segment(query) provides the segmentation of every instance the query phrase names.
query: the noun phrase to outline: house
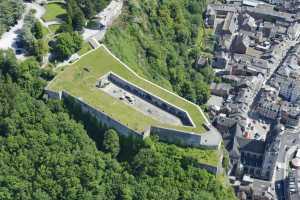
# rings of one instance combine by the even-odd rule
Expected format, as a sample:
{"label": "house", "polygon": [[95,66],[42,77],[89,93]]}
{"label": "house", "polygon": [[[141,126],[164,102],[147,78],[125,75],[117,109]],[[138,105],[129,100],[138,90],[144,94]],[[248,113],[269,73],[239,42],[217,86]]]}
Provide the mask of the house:
{"label": "house", "polygon": [[264,21],[263,24],[262,22],[259,29],[260,33],[261,31],[264,38],[269,38],[274,37],[277,31],[277,26],[274,26],[276,25],[272,22],[268,21]]}
{"label": "house", "polygon": [[223,97],[227,97],[230,93],[231,89],[232,91],[232,86],[230,84],[222,83],[212,83],[211,86],[211,93],[214,95]]}
{"label": "house", "polygon": [[218,51],[217,53],[216,51],[214,58],[212,60],[212,67],[215,68],[222,69],[226,68],[226,67],[228,63],[228,57],[224,51]]}
{"label": "house", "polygon": [[231,74],[234,75],[253,76],[259,76],[259,74],[263,75],[265,77],[269,76],[271,70],[270,65],[268,61],[263,59],[257,58],[256,57],[244,54],[233,54],[233,58],[229,65],[231,66]]}
{"label": "house", "polygon": [[265,118],[275,120],[279,117],[280,111],[280,104],[278,101],[278,90],[270,87],[268,88],[263,88],[262,91],[260,98],[256,106],[256,112],[261,116]]}
{"label": "house", "polygon": [[235,12],[228,12],[224,21],[222,29],[222,34],[227,34],[231,35],[237,31],[238,27],[238,14]]}
{"label": "house", "polygon": [[280,144],[281,144],[280,135],[282,135],[282,134],[284,130],[284,126],[281,124],[279,123],[275,125],[268,134],[267,137],[266,144],[266,148],[262,165],[262,170],[261,177],[268,180],[271,180],[274,174],[275,170],[276,163],[278,155]]}
{"label": "house", "polygon": [[295,102],[299,100],[300,96],[300,82],[299,80],[287,79],[285,79],[287,80],[280,83],[280,88],[279,92],[280,96],[281,96],[286,100],[294,103]]}
{"label": "house", "polygon": [[269,119],[276,120],[279,116],[280,106],[281,105],[270,101],[265,100],[267,99],[261,99],[256,108],[256,112],[262,117]]}
{"label": "house", "polygon": [[206,66],[206,65],[208,62],[208,58],[201,56],[200,56],[197,61],[197,68],[201,68],[200,69],[205,66]]}
{"label": "house", "polygon": [[299,38],[300,34],[300,24],[297,22],[294,23],[288,28],[287,33],[290,39],[294,40],[298,38]]}
{"label": "house", "polygon": [[300,123],[300,109],[299,105],[294,104],[285,101],[285,102],[282,103],[281,110],[281,122],[287,126],[288,127],[295,128],[299,127]]}
{"label": "house", "polygon": [[239,21],[239,29],[242,30],[246,31],[253,32],[256,30],[257,26],[255,19],[253,17],[246,13],[242,14],[241,14],[239,18],[240,18]]}
{"label": "house", "polygon": [[[225,148],[229,151],[230,163],[231,168],[230,170],[230,174],[236,176],[240,176],[245,173],[254,176],[259,176],[261,172],[261,167],[263,159],[263,155],[265,150],[265,145],[262,141],[246,139],[243,135],[243,131],[239,123],[235,123],[233,126],[226,130],[222,133]],[[252,147],[255,146],[255,148]]]}
{"label": "house", "polygon": [[249,13],[251,16],[257,19],[262,19],[265,21],[279,21],[286,22],[290,23],[295,21],[295,14],[288,13],[286,12],[282,12],[274,10],[273,6],[272,6],[265,4],[261,4],[255,7],[247,7],[245,8],[245,12]]}
{"label": "house", "polygon": [[231,45],[230,49],[232,53],[244,54],[246,53],[248,48],[249,48],[250,42],[250,38],[247,36],[243,34],[239,34],[235,36]]}

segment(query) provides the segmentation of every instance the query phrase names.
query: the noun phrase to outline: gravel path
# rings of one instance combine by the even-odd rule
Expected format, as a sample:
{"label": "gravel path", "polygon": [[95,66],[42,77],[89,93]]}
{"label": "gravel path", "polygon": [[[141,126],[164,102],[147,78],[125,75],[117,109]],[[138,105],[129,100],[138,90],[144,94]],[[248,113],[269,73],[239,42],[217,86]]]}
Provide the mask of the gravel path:
{"label": "gravel path", "polygon": [[102,24],[105,25],[106,28],[101,30],[94,30],[85,28],[83,33],[82,35],[83,39],[87,41],[93,37],[97,39],[99,41],[103,39],[107,29],[107,27],[111,26],[113,22],[121,13],[123,5],[123,0],[112,0],[110,4],[101,12],[96,15],[97,18],[99,18]]}

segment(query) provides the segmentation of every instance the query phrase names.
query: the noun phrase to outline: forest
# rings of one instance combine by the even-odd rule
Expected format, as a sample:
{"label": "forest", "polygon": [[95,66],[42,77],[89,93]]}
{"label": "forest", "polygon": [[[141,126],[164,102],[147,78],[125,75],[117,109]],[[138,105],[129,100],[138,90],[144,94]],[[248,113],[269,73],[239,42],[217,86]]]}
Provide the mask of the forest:
{"label": "forest", "polygon": [[118,134],[113,130],[107,130],[91,120],[88,124],[76,117],[77,109],[70,110],[70,103],[43,99],[43,89],[47,81],[54,77],[51,72],[40,68],[38,62],[32,59],[19,63],[12,51],[0,51],[0,150],[0,199],[11,200],[69,199],[122,199],[126,200],[133,199],[176,199],[227,200],[235,198],[231,188],[218,178],[194,166],[194,161],[188,156],[182,156],[175,145],[169,145],[157,142],[154,138],[144,141],[134,141],[130,139],[119,138]]}
{"label": "forest", "polygon": [[18,19],[20,18],[22,14],[24,9],[23,4],[22,5],[23,0],[1,0],[0,3],[0,36],[5,32],[12,26],[16,24]]}
{"label": "forest", "polygon": [[123,13],[118,22],[110,29],[106,35],[105,44],[122,60],[140,74],[166,88],[174,91],[185,98],[200,105],[204,104],[210,96],[210,92],[209,83],[215,79],[212,68],[208,65],[199,67],[196,62],[199,58],[204,56],[209,57],[213,50],[214,43],[214,39],[209,30],[205,30],[202,14],[204,11],[206,4],[205,0],[178,0],[158,1],[136,0],[134,1],[127,1]]}

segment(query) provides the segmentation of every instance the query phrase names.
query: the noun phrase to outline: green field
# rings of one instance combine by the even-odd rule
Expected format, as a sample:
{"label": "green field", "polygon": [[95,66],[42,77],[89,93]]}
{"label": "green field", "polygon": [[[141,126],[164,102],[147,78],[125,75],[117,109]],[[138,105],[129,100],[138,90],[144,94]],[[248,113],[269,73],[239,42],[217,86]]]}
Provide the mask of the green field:
{"label": "green field", "polygon": [[[205,123],[204,119],[199,107],[185,100],[174,94],[162,89],[156,85],[137,76],[108,53],[104,47],[101,47],[83,57],[76,63],[67,67],[61,72],[58,75],[54,81],[49,84],[48,89],[55,91],[60,91],[64,90],[77,97],[81,98],[89,104],[106,113],[115,119],[126,125],[134,130],[141,132],[151,125],[155,125],[160,127],[171,128],[198,133],[204,132],[203,122]],[[132,83],[162,98],[168,102],[177,106],[188,112],[196,127],[179,126],[175,126],[167,124],[163,124],[150,117],[143,114],[105,93],[98,90],[95,86],[98,79],[111,71]],[[86,68],[89,70],[84,70]]]}
{"label": "green field", "polygon": [[66,13],[65,5],[61,3],[50,3],[46,5],[46,12],[43,17],[42,17],[44,21],[52,21],[58,18],[63,19]]}
{"label": "green field", "polygon": [[80,56],[86,53],[91,50],[92,50],[92,49],[91,45],[87,42],[84,42],[81,49],[79,50],[78,55],[80,55]]}

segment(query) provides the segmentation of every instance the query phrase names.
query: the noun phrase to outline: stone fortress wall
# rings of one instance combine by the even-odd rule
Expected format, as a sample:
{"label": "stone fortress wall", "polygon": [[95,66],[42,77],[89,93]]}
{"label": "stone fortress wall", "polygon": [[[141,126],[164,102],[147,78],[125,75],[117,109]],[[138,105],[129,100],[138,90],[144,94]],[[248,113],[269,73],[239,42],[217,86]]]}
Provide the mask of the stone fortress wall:
{"label": "stone fortress wall", "polygon": [[[49,98],[59,99],[66,98],[71,98],[82,107],[82,110],[89,113],[98,119],[102,123],[108,127],[116,129],[121,134],[128,136],[130,135],[135,136],[142,138],[148,137],[150,134],[158,135],[161,141],[165,141],[171,143],[179,144],[183,146],[188,146],[209,149],[219,149],[221,145],[222,138],[218,131],[211,125],[207,125],[203,124],[207,131],[203,133],[197,133],[167,128],[156,126],[152,126],[141,132],[136,130],[133,130],[126,125],[114,119],[107,113],[101,111],[88,104],[81,99],[74,96],[65,91],[59,92],[55,92],[50,90],[46,88],[45,91]],[[176,116],[181,119],[183,124],[185,125],[189,124],[193,128],[194,124],[190,117],[188,113],[175,106],[148,92],[147,92],[131,83],[130,83],[119,76],[111,72],[101,77],[95,85],[95,87],[104,82],[110,81],[127,91],[134,94],[156,106]]]}
{"label": "stone fortress wall", "polygon": [[[222,138],[218,131],[211,125],[204,125],[206,132],[202,133],[196,133],[185,131],[167,128],[156,126],[152,126],[141,132],[133,130],[126,125],[114,119],[108,114],[101,111],[88,104],[81,99],[74,96],[65,91],[59,92],[55,92],[50,90],[46,88],[45,91],[49,98],[57,99],[72,98],[75,102],[79,104],[84,112],[87,112],[98,119],[103,124],[110,128],[113,128],[125,136],[130,136],[128,135],[136,136],[142,138],[148,137],[150,134],[158,135],[161,141],[165,141],[171,143],[179,144],[185,146],[195,147],[209,149],[219,149],[221,145]],[[148,101],[152,100],[154,105],[158,106],[163,109],[171,112],[175,114],[186,122],[185,124],[189,123],[194,125],[188,113],[180,109],[149,93],[126,81],[117,75],[112,73],[108,73],[108,74],[100,78],[99,81],[100,82],[106,78],[119,86],[132,93],[138,96],[143,98],[147,98]]]}
{"label": "stone fortress wall", "polygon": [[134,137],[143,139],[144,138],[148,137],[150,134],[150,129],[146,130],[143,132],[139,132],[130,128],[129,127],[114,119],[112,117],[105,113],[97,109],[83,101],[79,98],[77,98],[67,92],[63,91],[60,98],[64,99],[68,98],[72,100],[81,107],[82,112],[88,113],[92,116],[96,118],[99,122],[100,123],[108,127],[108,128],[112,128],[114,129],[120,134],[127,137],[133,136]]}
{"label": "stone fortress wall", "polygon": [[[46,89],[45,88],[45,92],[48,98],[56,99],[60,99],[60,100],[68,98],[73,100],[77,104],[80,106],[82,111],[89,114],[94,117],[102,124],[109,128],[113,128],[120,134],[126,137],[134,137],[144,139],[151,135],[149,134],[158,135],[160,140],[170,143],[173,143],[185,146],[195,147],[199,147],[207,149],[219,149],[221,145],[221,140],[218,138],[220,133],[216,132],[209,132],[212,130],[208,130],[208,132],[202,134],[198,134],[172,129],[163,128],[159,127],[150,127],[141,132],[134,130],[114,119],[112,117],[88,104],[81,99],[74,96],[65,91],[60,92],[56,92]],[[221,173],[222,169],[221,161],[217,166],[213,166],[205,164],[199,163],[199,167],[205,169],[211,173],[216,174]],[[213,142],[207,144],[203,141],[205,137],[209,137]]]}

